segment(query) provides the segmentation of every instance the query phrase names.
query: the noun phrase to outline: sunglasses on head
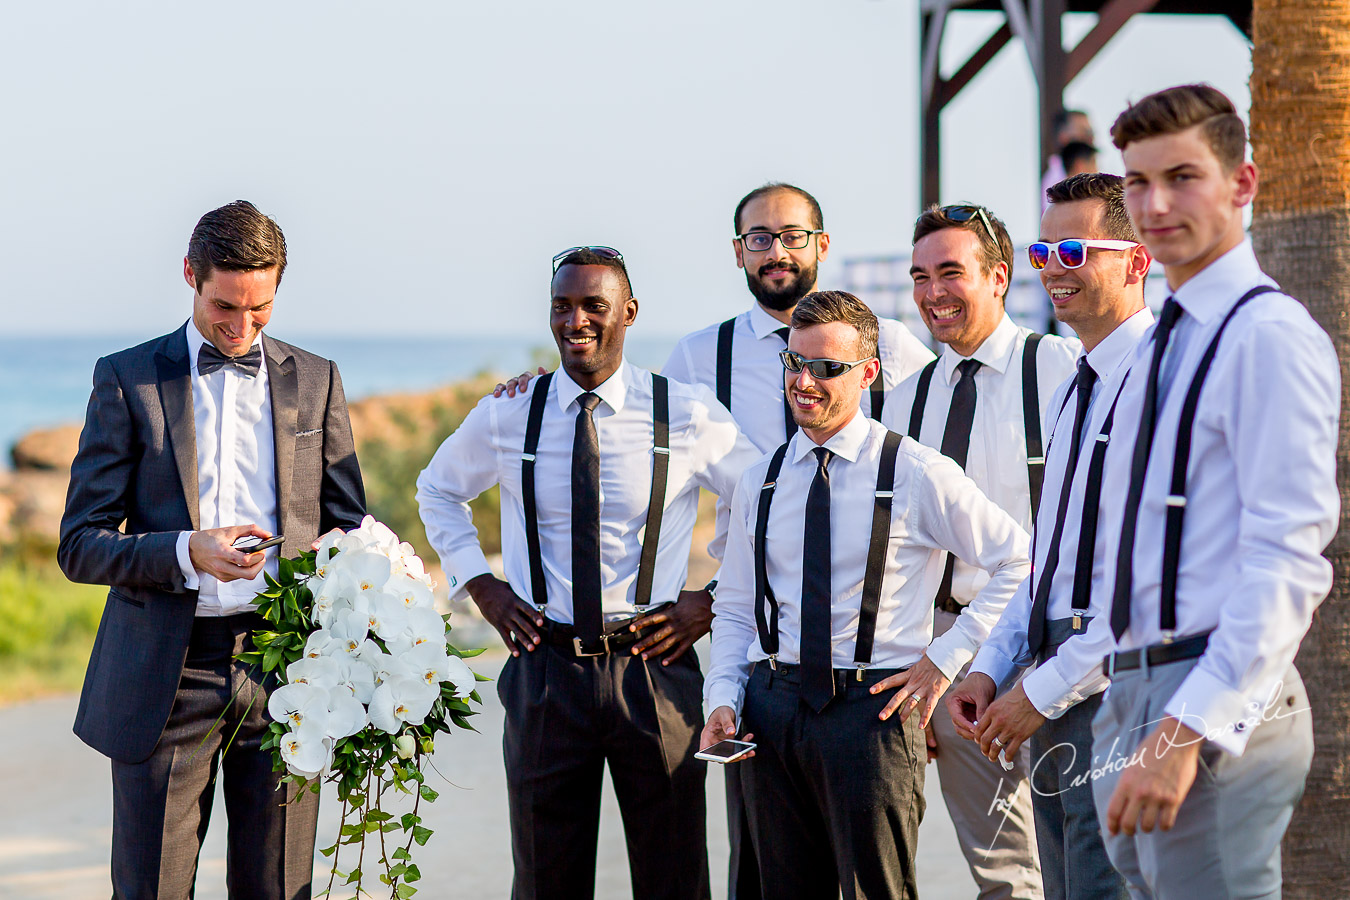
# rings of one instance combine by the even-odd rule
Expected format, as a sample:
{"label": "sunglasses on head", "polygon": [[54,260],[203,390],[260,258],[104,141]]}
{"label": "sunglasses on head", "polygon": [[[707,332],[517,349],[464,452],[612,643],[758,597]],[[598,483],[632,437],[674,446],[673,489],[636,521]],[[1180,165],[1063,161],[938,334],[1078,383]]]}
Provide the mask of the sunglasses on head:
{"label": "sunglasses on head", "polygon": [[553,272],[556,273],[562,261],[573,254],[582,251],[588,251],[604,258],[624,261],[621,253],[615,249],[607,246],[592,245],[590,246],[575,246],[567,249],[553,256],[552,261]]}
{"label": "sunglasses on head", "polygon": [[808,371],[812,378],[820,380],[833,379],[846,373],[857,366],[867,363],[872,358],[854,361],[843,361],[831,359],[806,359],[799,353],[789,350],[784,350],[779,353],[784,369],[794,374],[798,374],[804,369]]}
{"label": "sunglasses on head", "polygon": [[990,238],[998,246],[999,241],[988,215],[983,207],[975,204],[956,204],[939,208],[939,212],[950,220],[961,223],[967,222],[974,218],[978,217]]}
{"label": "sunglasses on head", "polygon": [[1075,269],[1084,265],[1088,255],[1088,248],[1095,248],[1122,251],[1138,245],[1136,242],[1120,240],[1099,240],[1068,239],[1057,242],[1035,242],[1029,245],[1028,252],[1030,263],[1034,269],[1041,270],[1048,265],[1051,254],[1055,255],[1065,269]]}

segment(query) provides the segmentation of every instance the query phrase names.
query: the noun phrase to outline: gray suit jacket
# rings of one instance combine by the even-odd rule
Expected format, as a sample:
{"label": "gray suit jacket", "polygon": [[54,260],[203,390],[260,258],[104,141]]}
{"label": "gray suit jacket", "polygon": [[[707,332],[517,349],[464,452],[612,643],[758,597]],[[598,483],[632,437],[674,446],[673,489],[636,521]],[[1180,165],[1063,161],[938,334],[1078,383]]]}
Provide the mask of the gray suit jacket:
{"label": "gray suit jacket", "polygon": [[[197,461],[190,363],[184,329],[100,359],[95,366],[93,388],[68,491],[58,553],[60,565],[70,580],[111,587],[91,656],[75,722],[76,735],[112,759],[134,764],[148,758],[159,740],[175,699],[195,615],[197,593],[186,589],[175,551],[179,532],[199,529]],[[334,363],[263,335],[274,426],[279,533],[287,537],[281,554],[293,557],[330,528],[355,528],[364,514],[365,498],[340,376]]]}

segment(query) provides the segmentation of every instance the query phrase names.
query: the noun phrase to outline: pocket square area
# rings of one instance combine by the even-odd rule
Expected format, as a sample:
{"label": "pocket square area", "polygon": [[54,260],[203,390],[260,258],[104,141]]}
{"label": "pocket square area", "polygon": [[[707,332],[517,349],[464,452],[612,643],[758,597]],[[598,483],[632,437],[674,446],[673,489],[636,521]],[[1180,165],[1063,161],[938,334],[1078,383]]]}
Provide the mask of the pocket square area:
{"label": "pocket square area", "polygon": [[323,431],[322,427],[317,429],[314,429],[296,432],[295,436],[298,438],[321,434]]}

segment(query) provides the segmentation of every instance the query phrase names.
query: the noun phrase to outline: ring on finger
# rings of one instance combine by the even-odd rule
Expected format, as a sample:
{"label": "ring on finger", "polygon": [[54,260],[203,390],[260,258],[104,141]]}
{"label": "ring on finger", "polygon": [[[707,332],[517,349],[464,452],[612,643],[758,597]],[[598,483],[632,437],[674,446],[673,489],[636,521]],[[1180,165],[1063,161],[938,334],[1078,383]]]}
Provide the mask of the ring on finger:
{"label": "ring on finger", "polygon": [[992,739],[992,743],[997,747],[1001,747],[1005,746],[1004,742],[997,736]]}
{"label": "ring on finger", "polygon": [[512,643],[518,642],[517,641],[516,633],[513,631],[509,631],[509,638]]}

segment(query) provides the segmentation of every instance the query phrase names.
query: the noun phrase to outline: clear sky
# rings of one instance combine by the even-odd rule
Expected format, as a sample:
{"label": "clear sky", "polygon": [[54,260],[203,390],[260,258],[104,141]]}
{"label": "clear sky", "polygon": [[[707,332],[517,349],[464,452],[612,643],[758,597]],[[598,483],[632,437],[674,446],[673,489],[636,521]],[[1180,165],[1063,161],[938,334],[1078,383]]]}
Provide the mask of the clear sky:
{"label": "clear sky", "polygon": [[[0,274],[0,333],[109,332],[158,335],[187,318],[191,294],[180,277],[187,236],[202,211],[245,197],[276,218],[287,235],[291,258],[270,332],[510,334],[545,340],[549,259],[556,251],[582,242],[615,245],[629,261],[644,332],[677,334],[731,315],[751,300],[729,249],[734,203],[766,180],[790,180],[817,194],[835,243],[820,280],[828,287],[844,256],[904,251],[918,206],[918,4],[912,0],[692,0],[682,3],[421,0],[369,3],[293,0],[218,4],[48,1],[8,4],[0,37]],[[981,200],[1008,221],[1016,241],[1033,239],[1038,214],[1033,84],[1025,51],[1014,41],[945,114],[944,200]],[[1250,49],[1223,18],[1137,17],[1071,87],[1066,102],[1090,111],[1106,170],[1120,168],[1106,131],[1125,102],[1168,84],[1207,79],[1247,110]],[[966,13],[947,36],[950,49],[974,48],[998,23],[997,15]],[[1083,35],[1093,18],[1077,15],[1066,26],[1066,40]]]}

